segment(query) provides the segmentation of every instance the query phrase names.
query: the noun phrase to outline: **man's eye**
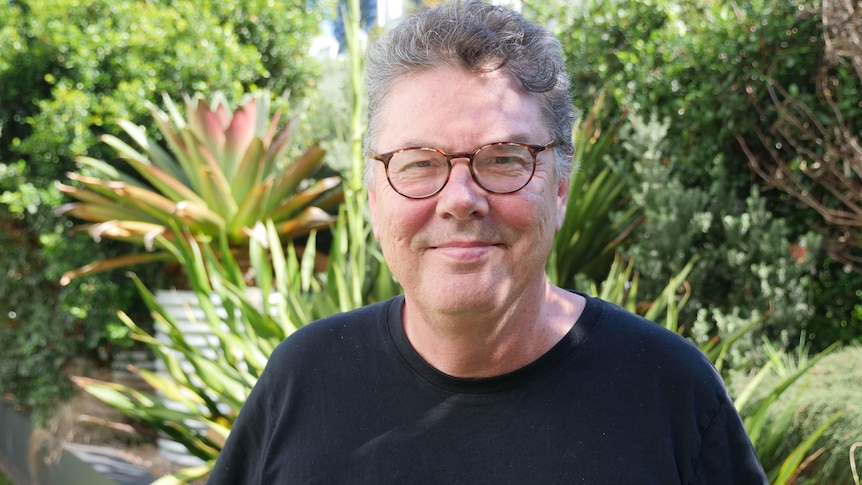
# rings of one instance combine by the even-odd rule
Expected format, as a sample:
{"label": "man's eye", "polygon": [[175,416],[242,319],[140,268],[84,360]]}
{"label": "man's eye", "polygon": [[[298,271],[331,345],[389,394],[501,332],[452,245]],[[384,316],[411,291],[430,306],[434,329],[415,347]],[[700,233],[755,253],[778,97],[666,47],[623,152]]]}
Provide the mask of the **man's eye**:
{"label": "man's eye", "polygon": [[430,168],[436,165],[433,160],[427,159],[429,160],[418,160],[407,163],[404,167],[404,170],[420,169],[425,168]]}
{"label": "man's eye", "polygon": [[520,164],[524,162],[520,157],[514,156],[497,156],[492,160],[494,164],[501,165]]}

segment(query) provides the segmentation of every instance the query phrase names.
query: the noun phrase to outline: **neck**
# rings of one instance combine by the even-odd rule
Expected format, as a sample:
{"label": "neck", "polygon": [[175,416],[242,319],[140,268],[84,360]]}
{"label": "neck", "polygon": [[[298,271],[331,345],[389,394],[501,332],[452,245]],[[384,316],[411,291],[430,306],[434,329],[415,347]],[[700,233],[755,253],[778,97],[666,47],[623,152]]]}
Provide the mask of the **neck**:
{"label": "neck", "polygon": [[451,376],[472,378],[491,377],[514,371],[534,361],[553,347],[572,327],[585,306],[584,298],[546,283],[533,294],[523,296],[507,308],[480,314],[433,314],[411,305],[410,298],[406,300],[404,312],[404,328],[408,339],[416,350],[430,365]]}

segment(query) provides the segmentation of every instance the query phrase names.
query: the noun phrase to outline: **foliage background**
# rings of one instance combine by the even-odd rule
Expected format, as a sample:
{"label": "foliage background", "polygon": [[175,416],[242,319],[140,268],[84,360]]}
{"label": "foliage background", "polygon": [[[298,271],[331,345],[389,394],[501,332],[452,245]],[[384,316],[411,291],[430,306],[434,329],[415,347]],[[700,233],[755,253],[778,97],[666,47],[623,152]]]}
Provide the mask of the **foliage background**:
{"label": "foliage background", "polygon": [[[789,393],[796,398],[783,400],[776,404],[776,413],[789,408],[794,414],[794,419],[790,429],[789,439],[784,443],[784,447],[803,436],[806,436],[836,413],[840,413],[839,420],[825,432],[825,442],[831,444],[832,448],[823,457],[820,462],[822,476],[828,477],[834,483],[854,483],[848,460],[848,452],[853,444],[862,441],[862,385],[862,347],[857,345],[847,347],[826,356],[814,366],[808,375],[794,384]],[[855,457],[857,464],[862,465],[858,450]]]}
{"label": "foliage background", "polygon": [[[175,97],[183,93],[223,91],[236,98],[244,90],[267,86],[277,95],[289,89],[295,99],[305,94],[313,81],[316,65],[308,60],[309,45],[323,15],[322,9],[310,9],[304,0],[270,2],[265,0],[221,1],[158,0],[152,1],[14,0],[0,4],[0,227],[0,251],[5,278],[0,280],[0,395],[12,394],[21,405],[38,410],[46,409],[70,388],[61,369],[76,356],[109,357],[111,342],[126,342],[124,329],[115,319],[117,309],[146,312],[130,281],[118,273],[89,277],[60,288],[56,282],[64,271],[128,249],[114,244],[94,244],[85,234],[69,235],[70,222],[51,213],[62,201],[52,182],[65,179],[65,172],[76,169],[73,156],[111,157],[110,149],[96,141],[99,134],[118,131],[115,121],[121,117],[146,126],[149,122],[145,102],[157,102],[163,92]],[[148,282],[157,283],[161,276],[155,269],[143,268],[138,273]]]}
{"label": "foliage background", "polygon": [[[683,332],[702,342],[755,324],[727,358],[731,368],[764,361],[762,337],[791,349],[801,342],[817,352],[836,340],[859,341],[862,334],[862,275],[829,255],[836,232],[813,211],[778,190],[769,189],[750,169],[740,139],[764,154],[757,130],[769,133],[779,116],[768,97],[769,86],[781,85],[825,122],[832,114],[817,89],[817,76],[824,64],[821,0],[739,0],[731,3],[700,0],[583,0],[523,1],[525,14],[551,26],[561,39],[576,89],[574,103],[585,111],[604,95],[603,125],[617,127],[604,159],[623,190],[610,222],[626,227],[633,210],[647,217],[618,247],[639,271],[640,301],[653,301],[675,274],[688,271],[690,298],[678,317]],[[309,139],[348,139],[356,129],[347,118],[350,101],[333,94],[344,94],[349,80],[339,63],[321,67],[308,59],[308,46],[326,9],[302,0],[150,1],[14,0],[0,4],[0,267],[6,274],[0,283],[0,395],[13,394],[22,406],[45,409],[69,388],[61,369],[76,356],[110,358],[112,345],[126,342],[126,328],[114,322],[116,310],[123,309],[136,321],[144,319],[135,291],[123,275],[107,274],[59,287],[56,282],[64,271],[95,259],[128,250],[113,244],[94,244],[86,235],[69,235],[70,222],[51,215],[61,201],[52,184],[75,167],[72,156],[110,157],[96,136],[114,129],[113,121],[121,117],[148,124],[144,102],[184,92],[224,90],[236,97],[242,90],[270,87],[275,94],[290,88],[293,99],[314,96],[302,132]],[[841,113],[856,138],[862,136],[862,87],[848,64],[839,62],[829,69]],[[330,143],[334,168],[346,172],[352,146]],[[591,275],[577,274],[566,286],[585,288],[602,273],[594,269]],[[142,268],[137,272],[149,287],[157,286],[162,274]],[[792,146],[773,147],[794,158]]]}
{"label": "foliage background", "polygon": [[[750,348],[760,345],[760,334],[792,347],[804,332],[816,351],[839,339],[852,340],[860,337],[860,274],[831,259],[827,251],[831,230],[815,213],[779,191],[769,189],[751,171],[736,136],[758,145],[755,128],[768,132],[777,115],[769,106],[767,86],[782,84],[815,112],[825,117],[831,108],[817,95],[816,76],[824,55],[821,0],[751,0],[740,2],[704,2],[697,0],[647,0],[638,2],[586,0],[580,7],[567,2],[529,3],[524,8],[553,27],[561,38],[574,84],[576,106],[588,108],[601,93],[606,93],[609,116],[627,120],[606,160],[624,176],[632,203],[642,206],[648,219],[623,245],[623,255],[631,257],[643,278],[641,292],[651,297],[695,255],[698,259],[689,279],[692,296],[680,319],[715,331],[729,320],[763,319],[764,325],[751,338]],[[838,99],[859,100],[860,82],[852,75],[852,66],[846,63],[836,65]],[[845,101],[843,115],[855,127],[854,136],[862,135],[861,108]],[[752,116],[754,101],[768,106],[760,116]]]}

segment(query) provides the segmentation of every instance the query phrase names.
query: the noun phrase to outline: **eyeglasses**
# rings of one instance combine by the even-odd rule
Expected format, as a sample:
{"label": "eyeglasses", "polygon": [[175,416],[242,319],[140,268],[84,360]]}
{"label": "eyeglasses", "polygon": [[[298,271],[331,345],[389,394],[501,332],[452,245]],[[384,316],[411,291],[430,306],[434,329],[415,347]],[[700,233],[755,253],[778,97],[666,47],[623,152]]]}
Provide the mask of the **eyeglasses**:
{"label": "eyeglasses", "polygon": [[420,199],[430,197],[441,191],[448,181],[452,167],[451,160],[461,158],[468,158],[470,171],[473,179],[478,185],[489,192],[497,194],[506,194],[516,192],[526,186],[534,176],[537,156],[541,152],[556,146],[556,142],[552,141],[543,145],[536,145],[511,142],[499,142],[483,145],[471,153],[467,152],[447,154],[437,148],[423,147],[409,147],[381,154],[369,154],[370,158],[380,161],[384,164],[388,181],[392,188],[402,196],[413,199]]}

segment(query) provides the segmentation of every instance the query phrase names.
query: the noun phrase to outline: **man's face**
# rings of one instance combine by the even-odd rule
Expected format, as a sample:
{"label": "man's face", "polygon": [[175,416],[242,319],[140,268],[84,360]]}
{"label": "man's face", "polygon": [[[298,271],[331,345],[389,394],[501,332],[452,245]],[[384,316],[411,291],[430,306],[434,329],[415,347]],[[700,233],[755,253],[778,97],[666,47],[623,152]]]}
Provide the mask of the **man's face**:
{"label": "man's face", "polygon": [[[472,179],[466,159],[454,159],[449,181],[440,193],[425,199],[408,199],[395,192],[388,183],[382,163],[373,160],[374,182],[369,194],[373,230],[382,247],[386,261],[404,289],[409,309],[414,304],[423,310],[455,315],[483,314],[493,309],[499,310],[523,295],[539,297],[545,285],[544,267],[554,235],[563,220],[569,181],[556,179],[553,150],[539,152],[534,177],[522,190],[509,194],[493,194],[484,190]],[[477,74],[459,68],[445,67],[425,72],[400,81],[390,93],[383,107],[382,122],[374,151],[382,153],[410,146],[434,147],[447,152],[472,152],[484,144],[502,141],[539,144],[551,142],[550,132],[543,123],[538,101],[505,72]]]}

